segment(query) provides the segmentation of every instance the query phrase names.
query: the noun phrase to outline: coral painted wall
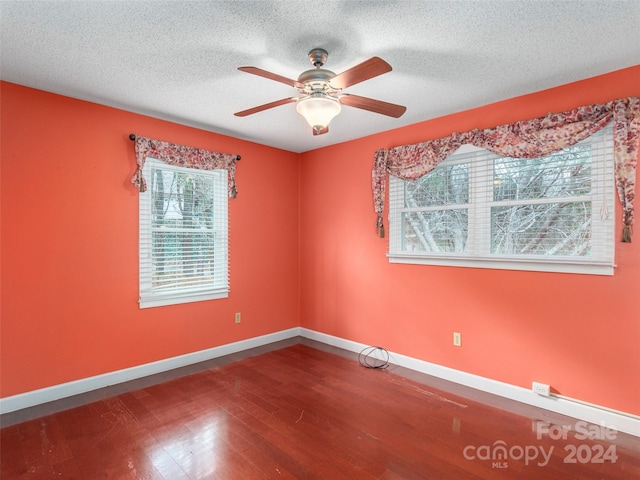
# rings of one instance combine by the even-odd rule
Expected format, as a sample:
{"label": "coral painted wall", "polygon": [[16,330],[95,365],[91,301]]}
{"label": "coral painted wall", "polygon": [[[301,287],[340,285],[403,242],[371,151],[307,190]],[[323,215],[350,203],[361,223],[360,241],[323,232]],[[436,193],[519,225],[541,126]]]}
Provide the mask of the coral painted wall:
{"label": "coral painted wall", "polygon": [[[380,345],[391,351],[529,389],[533,380],[550,384],[556,393],[640,416],[640,228],[631,244],[616,243],[616,268],[614,277],[392,264],[385,257],[389,240],[377,238],[371,193],[371,168],[376,149],[420,142],[475,128],[485,128],[622,97],[640,95],[640,65],[612,73],[314,151],[302,154],[300,183],[301,239],[301,326],[369,345]],[[462,347],[453,347],[452,332],[462,332]],[[621,212],[617,205],[618,237]]]}
{"label": "coral painted wall", "polygon": [[[123,111],[1,82],[1,221],[1,255],[0,396],[5,397],[299,326],[330,334],[526,388],[535,380],[550,384],[559,394],[640,415],[640,348],[640,236],[630,244],[616,243],[616,272],[612,277],[389,264],[386,258],[387,240],[375,236],[370,178],[374,151],[380,148],[418,142],[478,127],[487,127],[620,97],[640,95],[639,66],[299,155]],[[239,197],[230,201],[231,235],[231,293],[229,299],[141,310],[137,306],[137,274],[138,194],[129,181],[135,165],[131,132],[178,143],[242,155],[237,174]],[[452,346],[452,331],[462,332],[462,347]],[[234,312],[242,311],[242,324],[234,325]]]}
{"label": "coral painted wall", "polygon": [[[5,397],[299,326],[298,197],[299,155],[123,111],[2,82],[1,128],[2,214],[1,397]],[[237,170],[238,198],[230,200],[231,292],[228,299],[140,310],[138,306],[138,193],[129,180],[135,169],[134,149],[129,132],[182,144],[242,155]],[[234,324],[234,312],[242,312],[242,324]]]}

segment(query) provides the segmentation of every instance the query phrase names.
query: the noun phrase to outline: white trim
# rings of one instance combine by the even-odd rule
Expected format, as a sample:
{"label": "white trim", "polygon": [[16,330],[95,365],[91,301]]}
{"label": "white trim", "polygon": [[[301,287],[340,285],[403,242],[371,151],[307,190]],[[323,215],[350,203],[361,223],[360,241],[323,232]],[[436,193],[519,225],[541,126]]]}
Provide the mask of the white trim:
{"label": "white trim", "polygon": [[228,298],[229,294],[229,290],[226,286],[222,288],[214,289],[211,291],[208,290],[204,293],[193,292],[185,293],[173,292],[163,295],[146,296],[139,299],[139,309],[147,308],[203,301],[213,300],[217,299]]}
{"label": "white trim", "polygon": [[604,275],[613,276],[615,265],[603,262],[581,263],[552,259],[530,259],[475,257],[456,255],[443,255],[439,256],[396,253],[387,255],[390,263],[426,265],[477,268],[511,270],[582,274]]}
{"label": "white trim", "polygon": [[300,330],[298,326],[290,329],[223,345],[216,347],[158,361],[129,368],[48,387],[0,399],[0,413],[4,414],[102,388],[167,371],[208,360],[295,337],[300,336]]}
{"label": "white trim", "polygon": [[[357,353],[370,346],[301,327],[289,329],[163,360],[20,394],[0,399],[0,413],[6,413],[38,405],[135,379],[163,372],[299,336]],[[395,353],[389,352],[393,364],[499,396],[595,424],[602,424],[628,434],[640,437],[640,417],[623,412],[619,412],[565,397],[556,396],[546,397],[535,394],[531,390]]]}
{"label": "white trim", "polygon": [[[564,397],[555,396],[545,397],[535,394],[529,389],[509,384],[395,353],[389,352],[390,357],[393,364],[489,393],[564,415],[595,424],[602,424],[621,432],[640,437],[640,417],[624,412],[618,412],[599,406]],[[359,352],[370,345],[363,344],[304,328],[301,328],[300,336],[353,352]]]}

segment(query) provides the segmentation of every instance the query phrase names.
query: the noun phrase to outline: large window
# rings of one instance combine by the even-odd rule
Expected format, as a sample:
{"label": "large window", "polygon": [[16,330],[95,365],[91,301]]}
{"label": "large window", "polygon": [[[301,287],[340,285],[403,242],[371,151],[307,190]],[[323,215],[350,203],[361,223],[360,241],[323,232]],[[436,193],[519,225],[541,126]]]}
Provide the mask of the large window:
{"label": "large window", "polygon": [[229,289],[228,274],[228,227],[227,170],[208,171],[172,166],[152,158],[147,158],[143,171],[148,184],[148,190],[140,195],[140,306],[143,308],[227,297]]}
{"label": "large window", "polygon": [[547,157],[534,159],[502,157],[475,147],[463,146],[426,175],[416,180],[405,181],[390,176],[390,238],[389,257],[392,262],[582,273],[612,274],[614,249],[613,226],[614,202],[612,128],[608,126],[584,141]]}

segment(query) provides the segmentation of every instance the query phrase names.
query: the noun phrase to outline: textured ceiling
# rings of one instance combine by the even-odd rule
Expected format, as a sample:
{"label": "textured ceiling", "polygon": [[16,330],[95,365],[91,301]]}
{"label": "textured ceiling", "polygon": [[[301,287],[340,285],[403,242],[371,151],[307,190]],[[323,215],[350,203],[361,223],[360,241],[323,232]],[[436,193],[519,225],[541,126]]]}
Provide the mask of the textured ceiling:
{"label": "textured ceiling", "polygon": [[[152,116],[296,152],[302,152],[639,64],[640,55],[640,0],[521,0],[323,1],[283,0],[239,1],[0,1],[2,80]],[[337,73],[377,55],[392,65],[393,71],[351,87],[344,91],[407,106],[406,113],[399,120],[346,106],[332,122],[328,134],[316,137],[291,103],[243,118],[233,116],[234,112],[298,94],[292,87],[236,70],[240,66],[256,66],[293,79],[310,67],[306,54],[313,47],[322,47],[330,52],[326,68]]]}

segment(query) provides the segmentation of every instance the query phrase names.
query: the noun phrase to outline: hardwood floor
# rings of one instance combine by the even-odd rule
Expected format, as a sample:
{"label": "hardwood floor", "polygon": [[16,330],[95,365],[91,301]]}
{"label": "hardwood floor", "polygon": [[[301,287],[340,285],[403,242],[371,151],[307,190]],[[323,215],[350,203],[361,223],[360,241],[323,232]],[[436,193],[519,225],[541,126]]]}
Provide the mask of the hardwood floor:
{"label": "hardwood floor", "polygon": [[[4,415],[0,441],[2,480],[25,479],[224,479],[320,479],[324,480],[355,479],[640,479],[640,443],[636,437],[610,432],[611,440],[580,439],[584,426],[573,419],[488,395],[397,367],[385,370],[363,369],[352,354],[306,340],[298,341],[209,362],[119,388],[123,391],[106,390],[83,406],[64,403],[48,406],[53,413],[30,419]],[[572,426],[562,440],[562,425]]]}

